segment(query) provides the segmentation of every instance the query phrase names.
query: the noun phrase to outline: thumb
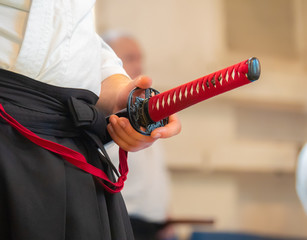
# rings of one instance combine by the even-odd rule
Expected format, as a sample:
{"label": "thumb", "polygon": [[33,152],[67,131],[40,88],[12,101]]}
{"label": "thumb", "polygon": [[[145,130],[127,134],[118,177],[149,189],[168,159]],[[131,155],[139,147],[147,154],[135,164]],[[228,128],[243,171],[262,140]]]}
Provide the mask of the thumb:
{"label": "thumb", "polygon": [[142,75],[139,76],[132,80],[127,83],[126,84],[122,89],[119,95],[118,106],[120,106],[116,108],[116,111],[118,111],[125,107],[126,106],[127,100],[130,92],[137,87],[142,89],[146,89],[151,87],[152,81],[150,77]]}
{"label": "thumb", "polygon": [[131,90],[137,87],[139,88],[146,89],[151,87],[152,83],[152,79],[150,77],[142,75],[140,75],[131,82]]}

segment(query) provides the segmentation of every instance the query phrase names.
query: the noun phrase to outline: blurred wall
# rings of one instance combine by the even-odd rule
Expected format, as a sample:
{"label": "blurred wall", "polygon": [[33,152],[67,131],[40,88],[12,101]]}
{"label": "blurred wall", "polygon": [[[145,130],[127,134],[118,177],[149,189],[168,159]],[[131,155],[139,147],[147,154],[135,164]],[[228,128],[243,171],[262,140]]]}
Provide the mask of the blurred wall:
{"label": "blurred wall", "polygon": [[[262,72],[260,80],[187,109],[179,113],[183,129],[180,135],[168,140],[163,140],[167,151],[168,166],[171,172],[173,188],[171,210],[172,217],[214,218],[216,222],[213,227],[205,227],[204,230],[225,230],[251,232],[287,236],[307,236],[307,217],[304,213],[295,192],[295,171],[297,155],[300,147],[307,139],[306,91],[307,87],[307,1],[301,0],[189,0],[163,0],[149,1],[127,0],[98,0],[96,4],[96,22],[98,34],[111,29],[123,30],[135,35],[143,46],[146,58],[146,73],[154,79],[153,87],[161,91],[166,90],[254,56],[260,59]],[[202,226],[188,226],[188,232]]]}

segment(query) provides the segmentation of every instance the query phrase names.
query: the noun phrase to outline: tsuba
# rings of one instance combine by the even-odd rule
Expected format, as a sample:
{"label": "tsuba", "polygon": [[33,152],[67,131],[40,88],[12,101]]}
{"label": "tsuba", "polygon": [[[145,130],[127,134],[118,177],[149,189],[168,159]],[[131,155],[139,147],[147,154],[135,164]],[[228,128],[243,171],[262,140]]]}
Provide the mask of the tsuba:
{"label": "tsuba", "polygon": [[148,101],[151,97],[156,95],[160,92],[152,88],[144,89],[136,88],[130,92],[128,100],[127,107],[128,117],[131,124],[135,130],[144,135],[148,135],[149,136],[154,129],[165,126],[168,122],[168,118],[157,122],[152,121],[148,113]]}

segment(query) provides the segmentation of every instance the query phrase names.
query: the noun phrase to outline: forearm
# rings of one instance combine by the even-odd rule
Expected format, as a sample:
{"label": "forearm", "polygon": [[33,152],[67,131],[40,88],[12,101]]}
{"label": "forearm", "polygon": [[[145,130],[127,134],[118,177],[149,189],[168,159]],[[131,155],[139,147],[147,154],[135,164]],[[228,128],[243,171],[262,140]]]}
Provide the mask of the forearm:
{"label": "forearm", "polygon": [[123,94],[123,90],[125,89],[131,84],[132,80],[126,76],[121,74],[114,74],[102,81],[101,85],[101,89],[99,99],[97,103],[97,107],[101,109],[106,116],[107,116],[120,110],[126,107],[126,101],[128,96],[124,96],[127,94]]}

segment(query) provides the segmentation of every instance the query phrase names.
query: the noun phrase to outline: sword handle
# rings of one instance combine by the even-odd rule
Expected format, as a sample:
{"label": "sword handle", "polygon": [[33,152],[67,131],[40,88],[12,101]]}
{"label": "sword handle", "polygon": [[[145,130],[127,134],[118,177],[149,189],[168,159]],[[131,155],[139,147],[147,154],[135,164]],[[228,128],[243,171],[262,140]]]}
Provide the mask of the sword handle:
{"label": "sword handle", "polygon": [[149,99],[146,108],[151,121],[156,122],[199,102],[233,89],[250,83],[258,79],[260,75],[260,64],[257,58],[254,57],[234,65],[187,83],[154,96]]}
{"label": "sword handle", "polygon": [[[137,88],[131,91],[128,99],[127,108],[115,114],[121,117],[127,117],[135,130],[145,135],[150,135],[154,129],[165,125],[168,123],[168,117],[173,114],[182,110],[190,106],[202,101],[238,87],[248,84],[259,79],[260,73],[260,61],[254,57],[249,59],[192,81],[174,88],[160,94],[157,90],[151,88],[144,90]],[[107,117],[107,124],[110,117]],[[139,96],[144,95],[144,98]]]}

